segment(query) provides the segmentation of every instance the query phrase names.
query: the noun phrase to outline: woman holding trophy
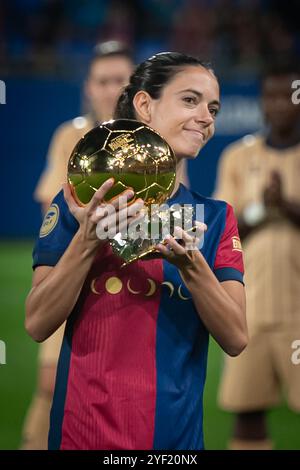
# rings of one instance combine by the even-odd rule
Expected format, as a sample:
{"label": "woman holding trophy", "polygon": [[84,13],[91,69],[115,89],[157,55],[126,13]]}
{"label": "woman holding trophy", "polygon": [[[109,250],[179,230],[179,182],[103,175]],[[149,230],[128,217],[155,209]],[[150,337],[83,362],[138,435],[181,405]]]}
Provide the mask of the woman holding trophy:
{"label": "woman holding trophy", "polygon": [[[114,178],[105,181],[86,205],[79,205],[69,185],[64,185],[64,192],[57,195],[44,221],[35,247],[33,286],[26,301],[26,330],[37,341],[43,341],[68,319],[59,361],[49,436],[49,449],[176,449],[196,450],[203,449],[202,402],[206,370],[209,333],[213,336],[225,352],[237,356],[247,345],[242,253],[233,209],[223,201],[216,201],[189,190],[176,181],[168,202],[204,206],[204,223],[197,223],[197,237],[179,227],[156,246],[159,257],[139,259],[122,268],[122,259],[113,252],[110,244],[97,236],[96,229],[99,225],[109,231],[115,220],[105,209],[107,203],[105,198],[114,185]],[[175,152],[178,174],[184,159],[195,159],[200,150],[214,134],[215,119],[219,108],[219,84],[212,70],[197,59],[178,53],[160,53],[138,66],[120,97],[115,114],[116,119],[134,119],[159,132]],[[143,218],[144,201],[140,197],[129,203],[135,191],[127,189],[110,203],[117,209],[119,229]],[[199,240],[205,231],[204,242],[199,250]]]}

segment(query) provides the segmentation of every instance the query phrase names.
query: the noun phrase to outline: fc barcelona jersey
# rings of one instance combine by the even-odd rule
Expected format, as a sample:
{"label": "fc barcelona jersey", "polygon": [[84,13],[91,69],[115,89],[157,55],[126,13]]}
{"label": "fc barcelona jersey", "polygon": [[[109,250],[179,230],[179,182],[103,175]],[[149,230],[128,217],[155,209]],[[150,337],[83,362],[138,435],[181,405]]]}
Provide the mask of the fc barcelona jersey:
{"label": "fc barcelona jersey", "polygon": [[[209,334],[201,320],[201,312],[197,312],[193,300],[176,267],[163,259],[138,260],[121,269],[123,260],[112,252],[108,243],[96,256],[86,279],[75,307],[68,319],[60,355],[50,423],[49,449],[150,449],[199,450],[203,448],[203,390],[205,381]],[[167,201],[169,205],[175,204],[204,205],[204,221],[208,227],[201,251],[210,267],[219,281],[234,280],[243,283],[243,263],[236,221],[231,206],[224,202],[204,197],[188,189],[181,184],[174,196]],[[78,228],[78,223],[71,214],[61,192],[56,197],[45,218],[33,254],[33,268],[41,265],[55,266],[67,248]],[[65,281],[65,289],[73,282],[71,277]]]}

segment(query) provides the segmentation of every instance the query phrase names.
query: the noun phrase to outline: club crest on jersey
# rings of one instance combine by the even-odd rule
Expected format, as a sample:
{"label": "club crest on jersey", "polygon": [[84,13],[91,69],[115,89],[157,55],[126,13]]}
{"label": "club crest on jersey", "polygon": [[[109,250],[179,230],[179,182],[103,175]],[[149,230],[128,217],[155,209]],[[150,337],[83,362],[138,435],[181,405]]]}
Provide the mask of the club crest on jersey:
{"label": "club crest on jersey", "polygon": [[232,250],[235,251],[240,251],[240,252],[242,251],[242,247],[241,242],[239,237],[235,236],[233,237],[232,238]]}
{"label": "club crest on jersey", "polygon": [[39,233],[40,238],[47,236],[54,229],[57,224],[59,216],[59,208],[56,204],[52,204],[45,215],[40,231],[40,235]]}

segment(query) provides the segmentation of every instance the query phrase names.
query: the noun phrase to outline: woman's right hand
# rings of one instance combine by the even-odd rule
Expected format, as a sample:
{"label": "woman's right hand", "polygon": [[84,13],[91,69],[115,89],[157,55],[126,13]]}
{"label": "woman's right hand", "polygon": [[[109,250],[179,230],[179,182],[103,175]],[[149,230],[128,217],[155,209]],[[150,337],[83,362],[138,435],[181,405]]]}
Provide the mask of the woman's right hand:
{"label": "woman's right hand", "polygon": [[114,184],[114,179],[110,178],[103,183],[95,193],[89,203],[84,206],[80,206],[75,200],[72,194],[71,189],[68,183],[63,183],[64,196],[69,209],[80,225],[80,230],[84,240],[93,242],[97,241],[103,243],[117,233],[125,229],[132,222],[142,218],[142,210],[144,206],[144,201],[140,198],[128,205],[128,200],[134,196],[134,191],[130,189],[124,191],[119,195],[108,202],[104,200],[105,196]]}

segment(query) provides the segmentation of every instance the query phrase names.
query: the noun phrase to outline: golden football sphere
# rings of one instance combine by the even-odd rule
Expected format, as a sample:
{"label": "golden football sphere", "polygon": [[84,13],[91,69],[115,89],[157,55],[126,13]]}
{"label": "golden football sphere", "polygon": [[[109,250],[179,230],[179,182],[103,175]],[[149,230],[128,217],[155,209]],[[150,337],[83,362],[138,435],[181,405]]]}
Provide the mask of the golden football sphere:
{"label": "golden football sphere", "polygon": [[70,157],[68,167],[68,180],[72,187],[74,196],[79,204],[88,204],[96,190],[108,179],[113,177],[116,182],[106,195],[107,201],[114,197],[126,189],[131,187],[135,192],[135,196],[143,199],[146,205],[155,203],[162,204],[170,195],[174,187],[176,166],[176,159],[173,151],[166,141],[155,131],[143,123],[134,120],[120,119],[106,122],[90,131],[77,143]]}

